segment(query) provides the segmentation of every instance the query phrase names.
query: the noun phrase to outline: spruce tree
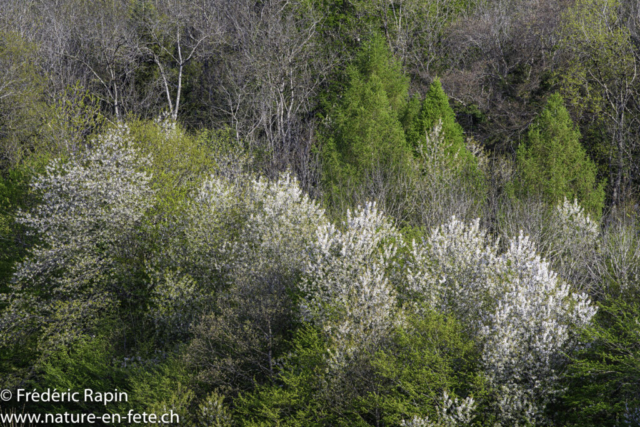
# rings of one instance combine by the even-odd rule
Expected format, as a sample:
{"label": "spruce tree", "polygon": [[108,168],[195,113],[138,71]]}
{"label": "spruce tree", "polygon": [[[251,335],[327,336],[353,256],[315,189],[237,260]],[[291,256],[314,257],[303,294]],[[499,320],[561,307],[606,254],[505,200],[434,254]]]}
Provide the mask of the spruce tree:
{"label": "spruce tree", "polygon": [[545,108],[530,127],[525,142],[517,150],[517,160],[518,176],[514,183],[515,192],[519,196],[540,195],[550,203],[557,203],[566,197],[569,201],[576,198],[587,211],[597,216],[601,214],[604,201],[604,183],[598,182],[596,176],[596,166],[586,153],[580,142],[580,132],[574,125],[564,105],[563,97],[556,93],[550,97]]}

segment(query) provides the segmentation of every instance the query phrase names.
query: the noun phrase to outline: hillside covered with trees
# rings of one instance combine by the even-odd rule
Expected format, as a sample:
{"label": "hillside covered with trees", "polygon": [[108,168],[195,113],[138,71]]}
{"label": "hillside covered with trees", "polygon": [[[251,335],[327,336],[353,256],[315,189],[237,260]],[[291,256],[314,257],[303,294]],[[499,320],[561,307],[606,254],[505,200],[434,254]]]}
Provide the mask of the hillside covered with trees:
{"label": "hillside covered with trees", "polygon": [[19,403],[1,396],[0,413],[177,413],[184,426],[435,426],[640,426],[640,2],[627,0],[1,0],[0,5],[0,389],[124,391],[130,399],[109,404],[85,401]]}

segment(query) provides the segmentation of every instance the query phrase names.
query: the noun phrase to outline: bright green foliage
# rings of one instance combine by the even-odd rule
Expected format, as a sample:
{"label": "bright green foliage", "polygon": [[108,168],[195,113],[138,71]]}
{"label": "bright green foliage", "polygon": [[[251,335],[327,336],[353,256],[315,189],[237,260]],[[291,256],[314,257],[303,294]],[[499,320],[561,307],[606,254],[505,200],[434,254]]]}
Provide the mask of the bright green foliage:
{"label": "bright green foliage", "polygon": [[406,325],[397,329],[389,346],[375,355],[372,363],[382,386],[376,394],[372,393],[358,402],[364,408],[372,410],[377,406],[383,414],[384,425],[398,425],[403,419],[408,420],[416,416],[423,418],[438,419],[437,408],[442,405],[443,391],[454,397],[458,393],[466,395],[474,394],[476,399],[482,392],[482,377],[476,364],[478,351],[472,339],[466,336],[460,323],[452,317],[448,317],[430,309],[425,309],[423,313],[410,315]]}
{"label": "bright green foliage", "polygon": [[421,111],[422,104],[418,95],[413,95],[408,100],[404,108],[400,114],[400,120],[403,126],[407,140],[412,146],[415,141],[416,144],[419,137],[414,131],[414,125],[418,122]]}
{"label": "bright green foliage", "polygon": [[565,407],[561,407],[555,412],[562,415],[562,425],[571,426],[602,426],[637,425],[640,421],[640,397],[638,393],[640,386],[640,305],[637,301],[629,302],[623,297],[608,297],[601,305],[595,324],[584,331],[584,340],[592,344],[580,352],[570,367],[567,393],[563,400]]}
{"label": "bright green foliage", "polygon": [[[17,211],[28,209],[37,203],[37,199],[29,190],[29,182],[36,175],[43,172],[47,161],[45,156],[34,155],[27,158],[19,164],[5,172],[4,176],[0,176],[0,295],[10,291],[10,280],[16,265],[27,256],[29,249],[37,242],[37,238],[29,233],[26,228],[16,220]],[[3,374],[0,385],[13,383],[14,377],[20,377],[24,375],[24,371],[33,363],[34,354],[33,349],[34,340],[26,340],[19,345],[0,350],[0,370]],[[0,307],[4,308],[6,304],[2,303]]]}
{"label": "bright green foliage", "polygon": [[236,419],[241,426],[294,426],[299,427],[329,425],[335,420],[335,414],[331,414],[331,407],[325,405],[320,398],[320,393],[326,372],[326,345],[319,331],[310,326],[306,326],[298,330],[292,342],[292,353],[285,360],[276,383],[258,387],[253,393],[242,395],[236,401]]}
{"label": "bright green foliage", "polygon": [[136,148],[151,158],[151,165],[148,172],[152,177],[151,185],[157,192],[157,197],[163,208],[174,209],[178,207],[188,194],[192,193],[210,173],[214,171],[216,164],[209,142],[216,137],[208,138],[206,134],[198,135],[189,134],[178,124],[168,119],[153,121],[136,121],[129,124],[132,140]]}
{"label": "bright green foliage", "polygon": [[517,196],[524,196],[538,194],[552,204],[560,202],[565,198],[572,201],[575,197],[588,212],[599,216],[602,210],[604,201],[604,184],[597,182],[595,165],[588,157],[580,142],[580,132],[575,127],[564,105],[562,97],[557,93],[549,98],[547,105],[531,126],[525,142],[519,148],[517,154],[517,166],[519,175],[513,186]]}
{"label": "bright green foliage", "polygon": [[53,100],[47,99],[46,77],[38,67],[37,46],[26,41],[16,33],[0,33],[0,168],[6,170],[17,166],[34,153],[38,156],[65,155],[78,149],[86,140],[103,122],[103,117],[100,113],[99,98],[91,94],[78,83],[68,87]]}
{"label": "bright green foliage", "polygon": [[[403,111],[401,117],[407,140],[418,160],[421,175],[415,196],[418,200],[426,198],[420,187],[432,193],[426,200],[440,199],[434,205],[436,209],[421,209],[422,215],[421,223],[440,224],[454,214],[459,217],[464,213],[449,210],[444,202],[449,195],[467,192],[473,196],[473,205],[480,207],[487,193],[487,188],[484,174],[477,157],[467,146],[462,128],[456,121],[455,115],[449,104],[449,100],[442,88],[440,81],[436,78],[422,103],[416,95],[410,99]],[[444,218],[440,216],[438,208],[443,209],[446,214]],[[448,196],[434,196],[439,190]]]}
{"label": "bright green foliage", "polygon": [[194,403],[196,395],[191,386],[193,378],[192,374],[184,363],[180,355],[173,354],[159,363],[147,362],[137,363],[132,359],[134,372],[129,379],[131,392],[130,393],[132,406],[138,410],[150,413],[162,414],[171,410],[179,414],[181,424],[192,425],[196,414]]}
{"label": "bright green foliage", "polygon": [[398,328],[385,349],[361,361],[368,364],[368,378],[351,378],[349,387],[343,388],[336,385],[333,375],[327,365],[327,343],[323,341],[320,332],[308,326],[298,330],[292,343],[292,351],[286,359],[275,383],[259,387],[253,393],[242,395],[236,402],[236,421],[243,426],[325,426],[342,425],[346,426],[397,425],[416,416],[438,419],[437,408],[442,405],[444,391],[454,397],[457,392],[467,394],[483,394],[482,380],[474,363],[477,355],[475,345],[465,334],[458,322],[428,309],[424,314],[410,316],[406,325]]}
{"label": "bright green foliage", "polygon": [[51,156],[65,156],[82,148],[95,135],[104,128],[105,119],[100,110],[102,101],[100,97],[93,94],[77,83],[67,88],[56,101],[46,109],[44,120],[46,121],[39,130],[38,139],[38,148]]}
{"label": "bright green foliage", "polygon": [[396,60],[389,50],[384,39],[380,36],[374,35],[369,42],[365,44],[354,61],[354,66],[365,80],[369,77],[377,76],[380,80],[392,110],[397,113],[403,108],[406,103],[409,84],[409,78],[403,72],[400,62]]}
{"label": "bright green foliage", "polygon": [[[407,131],[407,140],[416,150],[424,143],[427,133],[432,131],[439,121],[442,123],[442,131],[444,135],[444,140],[446,144],[446,153],[451,156],[457,156],[457,163],[462,167],[477,164],[476,160],[472,153],[465,147],[465,140],[462,128],[456,121],[455,114],[449,104],[449,100],[443,89],[438,78],[431,85],[429,90],[426,95],[418,114],[408,112],[405,116],[405,128]],[[415,112],[415,100],[410,105]]]}
{"label": "bright green foliage", "polygon": [[345,184],[353,188],[369,180],[380,179],[385,182],[389,176],[395,173],[408,170],[411,153],[406,143],[404,133],[398,118],[398,112],[406,101],[408,81],[402,74],[400,66],[393,58],[380,38],[374,37],[371,41],[364,45],[355,62],[347,71],[349,83],[339,105],[330,114],[330,128],[328,137],[323,149],[323,177],[333,195],[344,190]]}
{"label": "bright green foliage", "polygon": [[[75,343],[73,347],[65,346],[56,351],[43,365],[37,379],[31,381],[31,387],[42,391],[48,388],[60,391],[80,391],[86,389],[91,389],[97,392],[118,390],[128,392],[127,381],[130,371],[121,361],[116,358],[117,352],[110,340],[110,336],[101,335],[94,338],[84,336]],[[73,410],[84,412],[100,412],[111,411],[116,412],[129,404],[120,405],[113,403],[105,408],[104,404],[80,399],[80,402],[54,403],[47,404],[43,403],[41,409],[46,411]]]}
{"label": "bright green foliage", "polygon": [[26,251],[35,240],[26,233],[25,228],[14,220],[18,209],[26,209],[36,202],[33,196],[29,194],[29,183],[34,175],[44,172],[44,168],[49,159],[44,156],[32,156],[22,163],[6,171],[4,175],[0,177],[0,291],[5,292],[4,285],[7,284],[13,271],[14,264],[26,255]]}

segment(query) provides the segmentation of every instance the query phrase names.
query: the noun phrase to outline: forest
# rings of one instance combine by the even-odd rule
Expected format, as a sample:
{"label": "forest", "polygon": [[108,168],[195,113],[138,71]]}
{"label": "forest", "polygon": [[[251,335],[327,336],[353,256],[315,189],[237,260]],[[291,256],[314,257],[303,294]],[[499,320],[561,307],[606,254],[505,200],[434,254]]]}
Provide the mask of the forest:
{"label": "forest", "polygon": [[[0,426],[36,425],[17,416],[27,414],[177,414],[180,421],[135,423],[201,427],[272,426],[451,427],[460,426],[640,426],[640,2],[632,0],[0,0]],[[106,404],[92,399],[19,401],[23,392],[124,393],[128,398]]]}

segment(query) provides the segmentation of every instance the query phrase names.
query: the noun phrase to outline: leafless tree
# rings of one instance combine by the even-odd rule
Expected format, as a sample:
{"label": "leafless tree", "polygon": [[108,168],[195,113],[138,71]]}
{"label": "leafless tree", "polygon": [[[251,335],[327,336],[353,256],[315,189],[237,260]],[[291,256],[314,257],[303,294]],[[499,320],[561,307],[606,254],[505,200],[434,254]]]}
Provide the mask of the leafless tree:
{"label": "leafless tree", "polygon": [[571,2],[564,0],[500,0],[478,2],[474,10],[454,22],[446,31],[446,36],[443,41],[443,51],[448,57],[442,77],[442,82],[449,96],[462,105],[476,107],[486,115],[486,120],[474,129],[479,140],[487,142],[504,144],[501,148],[510,149],[534,118],[538,111],[536,107],[540,100],[536,95],[544,84],[552,64],[554,48],[558,37],[556,31],[563,13]]}
{"label": "leafless tree", "polygon": [[127,93],[132,91],[133,76],[136,65],[136,34],[131,31],[128,24],[128,4],[120,0],[110,0],[102,3],[83,2],[75,9],[78,14],[75,23],[67,22],[71,29],[74,42],[73,50],[62,53],[69,58],[77,61],[85,67],[100,87],[99,93],[103,94],[103,101],[111,106],[113,114],[118,120],[122,119],[125,107]]}
{"label": "leafless tree", "polygon": [[149,5],[148,10],[143,11],[136,23],[140,40],[137,47],[141,55],[150,58],[157,67],[159,72],[161,85],[168,105],[169,113],[173,120],[177,120],[181,105],[185,75],[185,69],[191,61],[203,59],[209,52],[207,48],[216,43],[220,35],[215,25],[218,21],[214,19],[219,10],[215,3],[206,1],[198,2],[183,0],[161,0]]}
{"label": "leafless tree", "polygon": [[303,1],[273,0],[256,3],[249,0],[218,0],[215,7],[224,12],[222,17],[225,43],[217,69],[220,75],[214,92],[221,101],[216,104],[218,113],[227,118],[238,138],[245,138],[264,153],[264,169],[273,173],[288,168],[294,169],[304,186],[308,186],[314,178],[310,167],[311,147],[314,138],[313,113],[315,98],[333,63],[331,53],[323,52],[318,39],[318,25],[323,18]]}

